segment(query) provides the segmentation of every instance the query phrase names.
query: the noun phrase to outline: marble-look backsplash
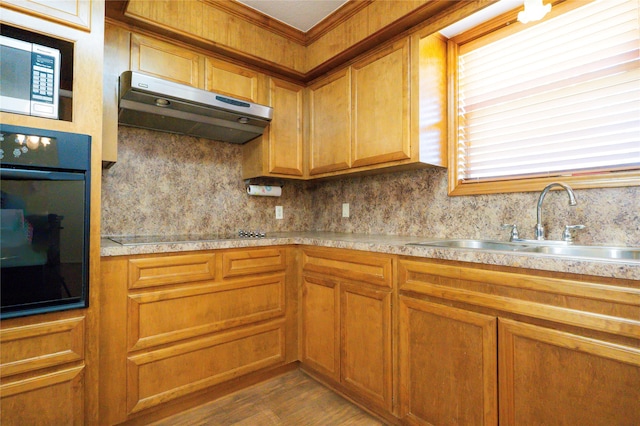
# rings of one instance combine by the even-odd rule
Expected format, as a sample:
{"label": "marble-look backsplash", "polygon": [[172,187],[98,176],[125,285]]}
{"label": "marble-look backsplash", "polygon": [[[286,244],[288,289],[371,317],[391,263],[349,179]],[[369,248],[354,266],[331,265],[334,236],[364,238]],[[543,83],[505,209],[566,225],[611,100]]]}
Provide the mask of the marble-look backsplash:
{"label": "marble-look backsplash", "polygon": [[[256,197],[247,195],[241,172],[242,153],[240,145],[128,127],[119,126],[118,162],[102,174],[102,235],[166,235],[227,233],[239,230],[281,231],[306,230],[312,228],[311,198],[303,189],[303,183],[286,181],[282,197]],[[284,220],[275,220],[275,205],[281,205],[284,209]]]}
{"label": "marble-look backsplash", "polygon": [[[237,145],[120,126],[119,132],[119,161],[103,174],[102,199],[102,234],[111,235],[200,234],[218,232],[234,232],[240,229],[272,231],[322,231],[421,236],[437,238],[487,238],[508,239],[509,232],[500,228],[502,223],[517,223],[522,238],[533,238],[538,193],[523,193],[449,197],[447,193],[447,177],[445,169],[430,169],[361,177],[348,177],[322,182],[285,181],[282,197],[251,197],[246,194],[241,174],[241,147]],[[565,224],[584,224],[587,228],[576,233],[576,242],[585,244],[602,243],[640,246],[640,187],[576,190],[577,206],[569,207],[567,193],[554,190],[547,195],[543,208],[543,218],[549,239],[559,239]],[[277,204],[284,207],[284,220],[275,220],[274,209]],[[341,218],[342,206],[345,202],[350,204],[350,218]]]}

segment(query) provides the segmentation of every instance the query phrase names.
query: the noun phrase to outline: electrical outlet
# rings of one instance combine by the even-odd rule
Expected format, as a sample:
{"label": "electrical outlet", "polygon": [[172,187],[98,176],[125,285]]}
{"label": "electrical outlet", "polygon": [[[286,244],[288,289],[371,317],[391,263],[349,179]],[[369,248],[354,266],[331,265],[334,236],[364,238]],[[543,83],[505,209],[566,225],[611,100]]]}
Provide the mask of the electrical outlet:
{"label": "electrical outlet", "polygon": [[276,206],[275,209],[275,218],[278,220],[282,220],[283,218],[283,206]]}
{"label": "electrical outlet", "polygon": [[342,206],[342,216],[343,218],[347,218],[350,216],[350,212],[349,203],[343,203]]}

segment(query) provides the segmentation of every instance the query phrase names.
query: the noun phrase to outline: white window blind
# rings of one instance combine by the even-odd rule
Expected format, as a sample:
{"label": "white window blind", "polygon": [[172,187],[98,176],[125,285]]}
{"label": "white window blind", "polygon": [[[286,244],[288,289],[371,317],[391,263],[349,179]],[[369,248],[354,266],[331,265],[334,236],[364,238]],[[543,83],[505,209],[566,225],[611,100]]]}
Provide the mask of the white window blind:
{"label": "white window blind", "polygon": [[480,47],[460,47],[458,59],[458,181],[464,182],[579,174],[607,171],[640,169],[640,37],[638,0],[599,0]]}

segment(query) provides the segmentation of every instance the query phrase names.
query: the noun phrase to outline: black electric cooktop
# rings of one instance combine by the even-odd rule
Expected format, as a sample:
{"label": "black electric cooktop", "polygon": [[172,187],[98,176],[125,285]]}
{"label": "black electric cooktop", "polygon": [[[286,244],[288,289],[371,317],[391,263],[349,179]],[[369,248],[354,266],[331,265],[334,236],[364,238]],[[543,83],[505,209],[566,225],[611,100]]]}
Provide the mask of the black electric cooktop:
{"label": "black electric cooktop", "polygon": [[156,244],[183,243],[192,242],[200,242],[215,241],[233,239],[258,238],[265,238],[267,234],[259,232],[250,232],[240,231],[235,233],[194,234],[178,235],[155,235],[133,236],[121,236],[107,237],[112,241],[125,246],[133,245]]}

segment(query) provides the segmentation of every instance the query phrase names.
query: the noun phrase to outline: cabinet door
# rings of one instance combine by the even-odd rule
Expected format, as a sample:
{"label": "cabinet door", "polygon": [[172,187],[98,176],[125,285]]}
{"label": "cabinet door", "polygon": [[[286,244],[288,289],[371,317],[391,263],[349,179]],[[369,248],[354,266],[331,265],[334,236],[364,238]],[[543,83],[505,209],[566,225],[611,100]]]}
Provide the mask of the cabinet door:
{"label": "cabinet door", "polygon": [[586,425],[637,425],[640,420],[640,349],[629,347],[509,320],[501,320],[499,324],[499,361],[500,423],[504,425],[529,424]]}
{"label": "cabinet door", "polygon": [[409,38],[398,42],[352,66],[353,139],[353,167],[357,167],[408,159],[411,155],[410,144],[409,50]]}
{"label": "cabinet door", "polygon": [[246,100],[252,102],[260,102],[258,96],[260,75],[258,72],[227,62],[212,58],[205,58],[205,72],[206,76],[205,85],[206,90]]}
{"label": "cabinet door", "polygon": [[400,370],[400,413],[402,420],[409,424],[459,425],[497,425],[497,365],[496,321],[495,317],[401,296],[399,320],[400,328],[399,356]]}
{"label": "cabinet door", "polygon": [[272,78],[270,84],[270,96],[273,109],[273,120],[265,133],[268,139],[268,172],[275,174],[302,176],[303,172],[302,160],[303,156],[302,122],[303,110],[303,87],[284,81]]}
{"label": "cabinet door", "polygon": [[351,92],[350,69],[346,68],[313,85],[309,89],[310,131],[309,140],[310,169],[308,174],[313,175],[346,169],[350,168],[351,158]]}
{"label": "cabinet door", "polygon": [[341,284],[341,341],[342,345],[341,358],[341,380],[344,385],[351,388],[387,410],[391,411],[392,405],[392,367],[391,336],[391,292],[371,290],[360,286],[345,284]]}
{"label": "cabinet door", "polygon": [[178,46],[147,37],[134,34],[131,39],[131,70],[170,80],[175,82],[200,88],[204,87],[202,75],[203,59],[201,55]]}
{"label": "cabinet door", "polygon": [[339,291],[337,282],[309,277],[303,277],[302,302],[302,339],[301,358],[302,362],[317,371],[337,381],[340,379]]}
{"label": "cabinet door", "polygon": [[17,11],[56,23],[86,31],[91,31],[91,1],[81,0],[55,1],[35,1],[13,0],[2,0],[2,6],[8,8],[17,10]]}

